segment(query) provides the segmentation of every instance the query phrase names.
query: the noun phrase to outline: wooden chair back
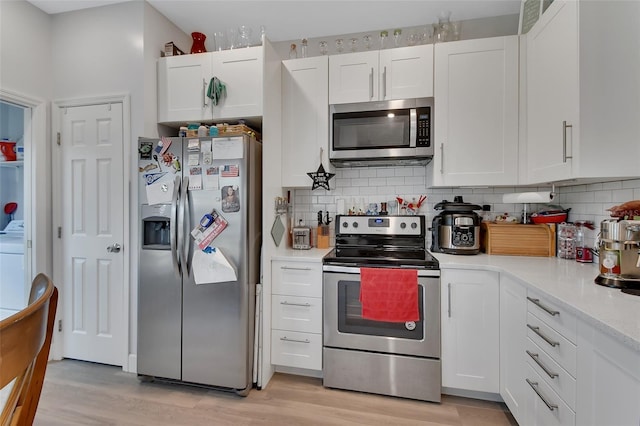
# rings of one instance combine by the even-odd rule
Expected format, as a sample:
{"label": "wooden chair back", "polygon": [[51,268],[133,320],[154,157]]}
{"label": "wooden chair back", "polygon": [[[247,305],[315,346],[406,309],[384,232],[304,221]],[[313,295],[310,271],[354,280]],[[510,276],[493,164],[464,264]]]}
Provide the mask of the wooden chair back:
{"label": "wooden chair back", "polygon": [[48,359],[57,306],[58,294],[57,290],[50,279],[45,274],[40,274],[32,281],[29,303],[26,308],[0,322],[0,389],[12,384],[11,390],[0,415],[0,425],[32,425],[41,392]]}

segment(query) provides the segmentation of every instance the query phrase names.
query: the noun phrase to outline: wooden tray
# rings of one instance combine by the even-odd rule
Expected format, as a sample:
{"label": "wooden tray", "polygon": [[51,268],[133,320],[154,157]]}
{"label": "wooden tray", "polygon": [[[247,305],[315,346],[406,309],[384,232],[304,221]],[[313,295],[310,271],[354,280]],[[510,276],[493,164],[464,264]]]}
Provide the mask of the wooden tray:
{"label": "wooden tray", "polygon": [[481,227],[481,250],[489,254],[504,255],[535,256],[552,257],[556,255],[556,240],[555,236],[556,228],[556,224],[514,224],[482,222]]}

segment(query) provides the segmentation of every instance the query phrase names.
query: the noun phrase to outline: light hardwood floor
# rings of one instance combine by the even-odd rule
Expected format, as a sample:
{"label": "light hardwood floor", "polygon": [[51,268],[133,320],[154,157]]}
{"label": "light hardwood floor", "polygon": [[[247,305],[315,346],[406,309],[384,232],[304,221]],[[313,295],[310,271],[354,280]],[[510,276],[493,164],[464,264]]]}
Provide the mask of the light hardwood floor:
{"label": "light hardwood floor", "polygon": [[441,404],[324,388],[320,379],[282,374],[276,374],[265,389],[259,391],[255,389],[245,398],[230,393],[172,384],[139,382],[136,375],[122,372],[121,368],[70,360],[49,363],[43,390],[34,424],[38,426],[73,425],[183,425],[187,426],[214,425],[398,425],[514,426],[516,422],[503,404],[456,397],[444,396]]}

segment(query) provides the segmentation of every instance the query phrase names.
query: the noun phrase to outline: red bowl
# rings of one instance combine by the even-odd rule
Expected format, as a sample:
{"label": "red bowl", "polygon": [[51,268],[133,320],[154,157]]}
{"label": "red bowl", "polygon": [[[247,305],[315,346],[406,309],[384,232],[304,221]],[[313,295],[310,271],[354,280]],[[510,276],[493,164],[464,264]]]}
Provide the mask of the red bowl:
{"label": "red bowl", "polygon": [[553,223],[561,223],[566,221],[568,214],[569,213],[564,212],[560,213],[545,215],[532,215],[531,220],[534,224]]}

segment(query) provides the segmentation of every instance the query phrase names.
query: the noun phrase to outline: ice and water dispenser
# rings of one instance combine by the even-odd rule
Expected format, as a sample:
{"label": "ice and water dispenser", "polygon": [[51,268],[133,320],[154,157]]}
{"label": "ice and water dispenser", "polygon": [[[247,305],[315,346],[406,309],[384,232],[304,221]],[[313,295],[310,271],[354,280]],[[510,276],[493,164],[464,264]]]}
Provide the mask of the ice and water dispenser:
{"label": "ice and water dispenser", "polygon": [[163,250],[170,250],[170,235],[171,231],[170,220],[170,205],[152,205],[154,206],[142,205],[142,249]]}

